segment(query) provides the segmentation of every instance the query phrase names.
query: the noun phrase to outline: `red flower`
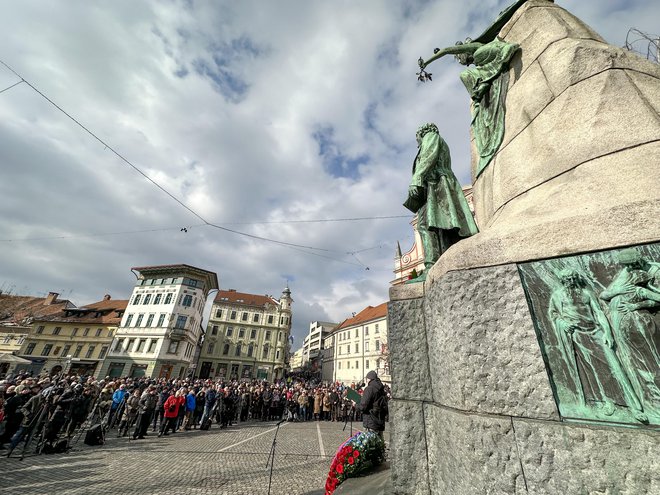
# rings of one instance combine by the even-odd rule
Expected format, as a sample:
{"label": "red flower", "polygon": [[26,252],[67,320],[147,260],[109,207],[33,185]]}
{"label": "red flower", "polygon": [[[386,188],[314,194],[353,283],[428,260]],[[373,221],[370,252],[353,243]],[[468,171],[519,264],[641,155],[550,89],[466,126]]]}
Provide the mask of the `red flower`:
{"label": "red flower", "polygon": [[341,474],[344,472],[344,468],[343,464],[339,464],[337,467],[337,471],[340,475]]}
{"label": "red flower", "polygon": [[359,452],[360,451],[356,450],[353,452],[353,456],[357,458],[358,456],[359,458]]}
{"label": "red flower", "polygon": [[349,464],[352,465],[354,464],[354,459],[353,457],[349,457],[348,460]]}

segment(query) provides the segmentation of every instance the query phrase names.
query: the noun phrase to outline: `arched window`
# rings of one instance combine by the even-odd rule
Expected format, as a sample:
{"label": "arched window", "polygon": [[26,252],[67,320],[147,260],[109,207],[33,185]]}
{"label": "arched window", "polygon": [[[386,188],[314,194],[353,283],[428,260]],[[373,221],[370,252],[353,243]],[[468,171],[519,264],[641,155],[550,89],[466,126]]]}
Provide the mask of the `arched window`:
{"label": "arched window", "polygon": [[254,352],[254,343],[253,345],[252,343],[248,345],[247,355],[248,357],[252,357]]}
{"label": "arched window", "polygon": [[240,343],[236,345],[235,356],[240,356],[241,352],[241,350],[242,344]]}

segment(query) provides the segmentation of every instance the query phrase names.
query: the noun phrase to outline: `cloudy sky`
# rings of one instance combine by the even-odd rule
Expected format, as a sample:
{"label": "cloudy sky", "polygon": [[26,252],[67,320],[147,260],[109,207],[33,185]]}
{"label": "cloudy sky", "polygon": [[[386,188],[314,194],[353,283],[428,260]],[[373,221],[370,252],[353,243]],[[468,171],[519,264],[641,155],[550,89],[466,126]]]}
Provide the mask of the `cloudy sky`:
{"label": "cloudy sky", "polygon": [[[386,301],[397,240],[405,251],[413,245],[410,218],[403,206],[415,150],[414,132],[421,123],[435,121],[452,149],[454,170],[462,183],[469,183],[468,97],[459,80],[460,66],[449,58],[432,64],[433,82],[417,83],[416,60],[466,37],[479,35],[510,0],[220,1],[3,1],[0,59],[191,210],[183,207],[64,115],[24,82],[0,94],[0,290],[39,296],[55,290],[79,305],[99,300],[105,294],[127,299],[135,282],[130,267],[153,264],[186,263],[217,272],[222,288],[278,296],[288,282],[294,297],[294,348],[299,348],[312,320],[340,321],[363,308]],[[631,26],[657,34],[660,5],[656,0],[558,1],[619,47]],[[21,80],[0,65],[0,91]],[[277,241],[271,242],[231,232],[222,228]]]}

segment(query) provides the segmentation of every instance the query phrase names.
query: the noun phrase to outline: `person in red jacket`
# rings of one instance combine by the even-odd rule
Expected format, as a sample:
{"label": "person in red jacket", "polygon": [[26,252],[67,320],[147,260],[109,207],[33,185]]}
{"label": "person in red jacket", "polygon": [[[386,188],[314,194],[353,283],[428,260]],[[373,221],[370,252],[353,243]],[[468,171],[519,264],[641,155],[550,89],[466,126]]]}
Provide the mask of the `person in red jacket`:
{"label": "person in red jacket", "polygon": [[170,395],[164,403],[164,420],[161,425],[160,431],[158,437],[170,434],[167,432],[171,429],[173,433],[176,431],[176,423],[181,403],[180,396],[180,391],[177,391],[175,395]]}

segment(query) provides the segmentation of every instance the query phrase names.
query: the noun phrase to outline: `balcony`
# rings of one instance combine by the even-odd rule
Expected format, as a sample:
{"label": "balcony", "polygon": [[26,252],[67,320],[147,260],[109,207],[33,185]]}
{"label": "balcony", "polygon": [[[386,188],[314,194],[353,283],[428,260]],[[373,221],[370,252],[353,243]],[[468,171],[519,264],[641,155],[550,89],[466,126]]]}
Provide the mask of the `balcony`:
{"label": "balcony", "polygon": [[169,329],[168,333],[168,337],[172,340],[183,340],[186,336],[186,332],[188,331],[184,328],[174,327]]}

